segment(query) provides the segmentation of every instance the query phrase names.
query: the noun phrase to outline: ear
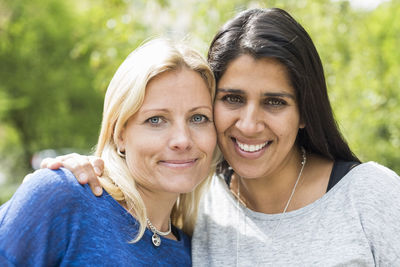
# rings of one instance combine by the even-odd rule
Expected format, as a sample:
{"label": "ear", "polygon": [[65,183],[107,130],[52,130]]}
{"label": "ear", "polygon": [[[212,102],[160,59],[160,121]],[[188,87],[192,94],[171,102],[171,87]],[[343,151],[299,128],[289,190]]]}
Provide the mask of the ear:
{"label": "ear", "polygon": [[121,152],[124,152],[125,150],[125,127],[124,127],[119,134],[116,142],[117,148],[119,148]]}
{"label": "ear", "polygon": [[299,125],[299,129],[304,129],[306,126],[303,118],[300,117]]}
{"label": "ear", "polygon": [[304,117],[300,114],[300,110],[299,112],[299,129],[304,129],[306,126],[304,119]]}

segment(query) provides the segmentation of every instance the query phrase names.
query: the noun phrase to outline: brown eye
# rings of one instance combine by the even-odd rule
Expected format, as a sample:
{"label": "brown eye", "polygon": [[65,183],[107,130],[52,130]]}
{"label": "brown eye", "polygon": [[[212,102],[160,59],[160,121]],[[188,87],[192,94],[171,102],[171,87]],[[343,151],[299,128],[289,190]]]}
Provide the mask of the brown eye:
{"label": "brown eye", "polygon": [[264,102],[268,105],[271,106],[277,106],[275,107],[286,105],[286,101],[285,101],[281,99],[273,98],[275,99],[268,99]]}
{"label": "brown eye", "polygon": [[242,103],[243,101],[242,97],[237,95],[226,95],[221,99],[224,101],[230,104],[233,104]]}

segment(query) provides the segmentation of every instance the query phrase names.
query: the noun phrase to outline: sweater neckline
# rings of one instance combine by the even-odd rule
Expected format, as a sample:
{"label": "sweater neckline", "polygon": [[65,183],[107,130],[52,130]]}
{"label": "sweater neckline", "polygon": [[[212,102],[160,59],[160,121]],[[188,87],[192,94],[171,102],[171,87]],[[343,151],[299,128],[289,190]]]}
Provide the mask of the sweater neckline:
{"label": "sweater neckline", "polygon": [[[104,188],[102,197],[113,206],[120,211],[121,215],[127,219],[133,226],[138,227],[138,222],[136,218],[131,214],[117,201],[116,201]],[[178,234],[177,240],[170,239],[162,236],[160,236],[162,242],[165,242],[175,246],[183,246],[184,244],[184,234],[181,229],[178,228],[173,225],[171,225],[172,229],[173,232]],[[146,228],[144,235],[151,239],[153,235],[153,233],[150,229]]]}
{"label": "sweater neckline", "polygon": [[254,211],[244,206],[244,205],[237,201],[236,197],[231,193],[228,186],[223,178],[219,176],[218,183],[221,183],[223,189],[228,197],[228,201],[236,208],[240,209],[247,217],[262,220],[275,221],[280,219],[285,220],[300,216],[307,214],[324,203],[336,194],[336,192],[346,184],[351,181],[353,176],[358,172],[358,170],[369,163],[363,163],[358,165],[353,168],[334,186],[320,198],[309,204],[301,208],[295,210],[289,211],[284,214],[282,213],[270,214]]}

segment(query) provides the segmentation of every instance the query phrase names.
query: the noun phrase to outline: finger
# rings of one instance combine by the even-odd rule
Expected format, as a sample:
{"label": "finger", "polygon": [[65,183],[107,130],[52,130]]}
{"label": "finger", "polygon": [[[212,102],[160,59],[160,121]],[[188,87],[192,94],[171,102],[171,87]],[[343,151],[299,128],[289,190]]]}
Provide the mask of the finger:
{"label": "finger", "polygon": [[102,195],[102,188],[92,165],[87,156],[75,155],[74,157],[70,157],[63,161],[64,167],[70,170],[74,175],[77,179],[80,184],[84,184],[88,183],[93,193],[97,196]]}
{"label": "finger", "polygon": [[41,161],[40,166],[40,168],[47,168],[51,160],[52,162],[53,158],[45,158]]}
{"label": "finger", "polygon": [[55,170],[55,169],[59,169],[59,168],[63,167],[63,163],[60,161],[56,159],[52,159],[54,160],[49,161],[47,168]]}
{"label": "finger", "polygon": [[47,168],[54,169],[58,169],[63,166],[63,164],[61,160],[57,158],[46,158],[41,161],[40,168]]}
{"label": "finger", "polygon": [[77,161],[81,158],[85,158],[87,156],[83,156],[79,154],[75,153],[69,153],[71,154],[61,155],[56,157],[55,160],[62,162],[72,158],[72,159],[76,159]]}
{"label": "finger", "polygon": [[63,162],[70,158],[76,158],[80,156],[80,155],[76,153],[72,153],[70,154],[58,156],[56,158],[52,159],[51,157],[47,164],[47,168],[54,169],[58,169],[65,166],[64,165]]}
{"label": "finger", "polygon": [[104,162],[101,158],[94,156],[89,156],[89,161],[90,161],[92,166],[93,166],[94,171],[97,176],[102,176],[104,169]]}
{"label": "finger", "polygon": [[90,156],[92,157],[88,157],[88,159],[90,163],[90,165],[85,165],[85,170],[88,176],[88,183],[93,193],[97,196],[101,196],[103,192],[102,187],[98,178],[98,176],[101,176],[103,172],[104,166],[103,160],[97,157],[96,157]]}
{"label": "finger", "polygon": [[85,172],[85,168],[84,165],[86,164],[90,164],[86,158],[86,156],[75,156],[77,157],[64,158],[63,163],[64,167],[73,173],[73,174],[81,184],[86,184],[88,176],[87,172]]}

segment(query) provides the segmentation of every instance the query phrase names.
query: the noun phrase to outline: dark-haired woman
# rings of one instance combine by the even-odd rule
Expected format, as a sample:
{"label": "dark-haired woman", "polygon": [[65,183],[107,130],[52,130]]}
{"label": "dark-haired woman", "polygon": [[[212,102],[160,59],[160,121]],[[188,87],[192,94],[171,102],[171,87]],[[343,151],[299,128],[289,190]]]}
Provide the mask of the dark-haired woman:
{"label": "dark-haired woman", "polygon": [[[216,78],[217,90],[214,105],[214,120],[217,132],[218,144],[224,157],[214,178],[210,189],[202,200],[199,214],[192,240],[193,265],[207,266],[400,266],[400,177],[392,171],[374,162],[363,163],[354,155],[338,130],[329,101],[322,64],[312,41],[304,28],[282,9],[251,9],[243,12],[225,24],[212,41],[208,55],[208,60]],[[81,174],[86,165],[83,159],[66,157],[68,162],[75,161],[81,166],[74,169],[77,175]],[[95,179],[90,178],[91,184],[96,184]]]}

